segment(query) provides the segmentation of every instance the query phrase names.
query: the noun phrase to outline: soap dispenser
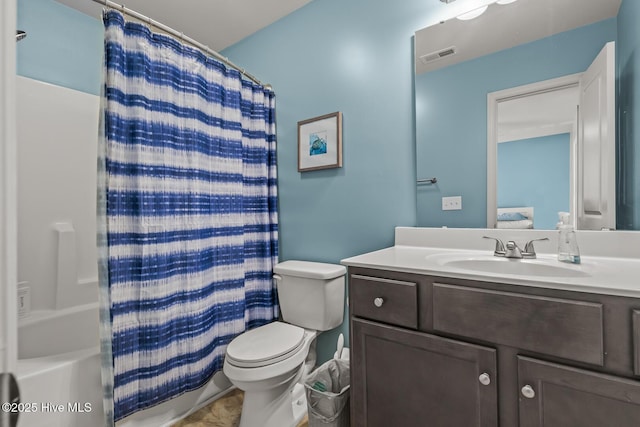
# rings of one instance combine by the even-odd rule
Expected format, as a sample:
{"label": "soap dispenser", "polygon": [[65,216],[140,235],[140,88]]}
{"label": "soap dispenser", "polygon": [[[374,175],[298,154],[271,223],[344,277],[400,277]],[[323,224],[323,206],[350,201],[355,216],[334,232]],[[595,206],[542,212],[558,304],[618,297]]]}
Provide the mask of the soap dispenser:
{"label": "soap dispenser", "polygon": [[575,232],[569,220],[569,212],[559,212],[559,221],[557,225],[559,231],[558,242],[558,261],[576,264],[580,264],[580,255]]}

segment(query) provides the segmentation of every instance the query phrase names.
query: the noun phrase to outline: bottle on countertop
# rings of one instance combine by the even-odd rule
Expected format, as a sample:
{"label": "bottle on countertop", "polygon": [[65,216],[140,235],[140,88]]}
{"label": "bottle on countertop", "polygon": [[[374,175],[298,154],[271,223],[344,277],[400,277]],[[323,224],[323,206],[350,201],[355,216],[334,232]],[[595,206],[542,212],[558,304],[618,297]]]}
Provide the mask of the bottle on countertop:
{"label": "bottle on countertop", "polygon": [[576,235],[572,225],[570,223],[568,212],[559,212],[559,220],[557,227],[559,231],[558,242],[558,260],[562,262],[577,264],[580,264],[580,255]]}

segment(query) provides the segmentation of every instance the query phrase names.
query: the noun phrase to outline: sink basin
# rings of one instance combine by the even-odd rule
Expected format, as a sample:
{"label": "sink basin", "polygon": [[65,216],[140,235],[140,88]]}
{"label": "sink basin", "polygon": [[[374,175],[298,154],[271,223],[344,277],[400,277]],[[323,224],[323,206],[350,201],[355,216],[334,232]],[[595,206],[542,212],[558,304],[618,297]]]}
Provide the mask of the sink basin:
{"label": "sink basin", "polygon": [[493,255],[481,256],[469,256],[461,255],[448,254],[444,255],[432,255],[426,258],[434,261],[439,265],[452,268],[477,272],[526,276],[563,277],[567,278],[576,277],[584,277],[591,276],[579,265],[563,265],[554,259],[510,259],[492,256]]}

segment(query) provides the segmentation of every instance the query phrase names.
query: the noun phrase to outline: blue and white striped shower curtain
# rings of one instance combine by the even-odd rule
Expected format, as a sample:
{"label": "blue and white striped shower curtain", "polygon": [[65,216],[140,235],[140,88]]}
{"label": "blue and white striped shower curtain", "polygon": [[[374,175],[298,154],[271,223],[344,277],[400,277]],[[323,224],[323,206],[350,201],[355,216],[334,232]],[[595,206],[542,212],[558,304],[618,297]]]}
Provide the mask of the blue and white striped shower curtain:
{"label": "blue and white striped shower curtain", "polygon": [[272,277],[272,267],[277,262],[278,236],[275,141],[275,99],[272,91],[242,79],[239,72],[170,37],[152,33],[146,25],[124,21],[122,13],[112,10],[104,12],[105,38],[105,80],[99,166],[99,219],[103,377],[108,416],[110,422],[204,385],[216,371],[222,368],[226,345],[241,331],[272,321],[278,314]]}

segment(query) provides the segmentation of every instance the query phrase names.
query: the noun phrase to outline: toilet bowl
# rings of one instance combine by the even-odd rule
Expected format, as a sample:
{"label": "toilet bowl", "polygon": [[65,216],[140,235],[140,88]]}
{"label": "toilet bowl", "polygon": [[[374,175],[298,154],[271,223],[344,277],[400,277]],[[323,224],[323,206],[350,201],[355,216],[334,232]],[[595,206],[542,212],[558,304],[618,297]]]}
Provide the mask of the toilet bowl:
{"label": "toilet bowl", "polygon": [[239,427],[295,427],[307,412],[303,382],[305,377],[315,364],[315,339],[319,332],[334,328],[342,323],[344,307],[344,276],[347,269],[338,265],[300,261],[286,261],[275,266],[274,270],[283,321],[276,321],[245,332],[236,337],[227,347],[223,370],[228,379],[245,393]]}
{"label": "toilet bowl", "polygon": [[[296,385],[301,383],[308,369],[305,364],[311,345],[317,336],[317,332],[280,322],[274,322],[247,332],[241,335],[228,346],[223,369],[225,374],[234,385],[244,391],[244,397],[240,427],[277,427],[297,426],[306,411],[306,402],[303,389],[293,390]],[[261,346],[268,343],[268,350]],[[252,352],[252,348],[258,351]]]}

